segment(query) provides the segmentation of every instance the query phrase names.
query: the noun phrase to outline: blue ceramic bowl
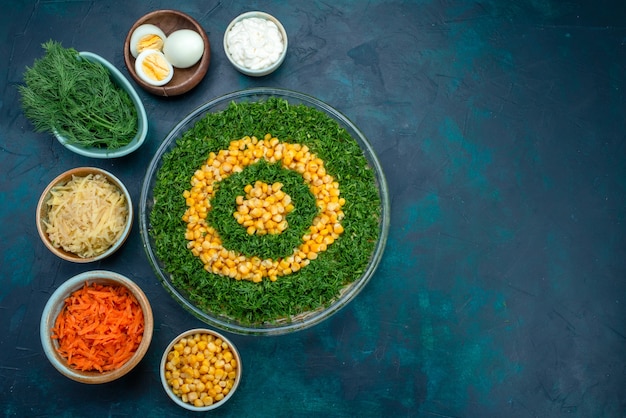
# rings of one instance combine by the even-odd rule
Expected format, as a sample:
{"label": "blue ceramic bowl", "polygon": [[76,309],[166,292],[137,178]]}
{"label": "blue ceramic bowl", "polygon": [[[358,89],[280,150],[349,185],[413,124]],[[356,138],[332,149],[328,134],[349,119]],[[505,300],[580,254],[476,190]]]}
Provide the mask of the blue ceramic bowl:
{"label": "blue ceramic bowl", "polygon": [[[65,281],[52,293],[45,306],[41,317],[39,330],[40,338],[44,353],[54,368],[58,370],[61,374],[74,381],[86,384],[104,384],[120,378],[128,373],[138,365],[147,352],[152,340],[154,328],[154,320],[151,305],[143,290],[133,281],[127,277],[115,272],[103,270],[94,270],[81,273]],[[74,292],[83,287],[86,283],[96,283],[106,285],[125,286],[137,300],[142,309],[144,320],[144,328],[142,340],[132,357],[125,363],[117,369],[103,372],[95,371],[80,371],[69,365],[67,360],[58,353],[59,342],[52,338],[52,330],[59,315],[65,305],[65,300]]]}
{"label": "blue ceramic bowl", "polygon": [[109,71],[114,82],[127,92],[136,108],[138,117],[138,129],[136,134],[130,143],[122,147],[112,150],[104,148],[86,147],[68,141],[68,139],[55,132],[55,136],[62,145],[71,151],[87,157],[104,159],[121,157],[130,154],[141,146],[147,136],[148,128],[147,114],[140,98],[130,83],[118,69],[107,60],[96,54],[89,52],[80,52],[79,56],[88,61],[100,63]]}

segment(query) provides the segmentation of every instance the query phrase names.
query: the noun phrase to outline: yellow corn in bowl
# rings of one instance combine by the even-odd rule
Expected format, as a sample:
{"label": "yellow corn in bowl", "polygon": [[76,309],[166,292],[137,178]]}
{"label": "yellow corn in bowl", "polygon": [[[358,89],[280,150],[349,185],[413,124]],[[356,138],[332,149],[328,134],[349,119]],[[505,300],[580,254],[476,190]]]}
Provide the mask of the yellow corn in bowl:
{"label": "yellow corn in bowl", "polygon": [[242,373],[241,357],[232,342],[222,335],[209,329],[198,328],[186,331],[175,337],[165,350],[160,363],[160,376],[163,387],[168,396],[178,405],[186,409],[194,411],[206,411],[214,409],[224,404],[232,397],[240,382]]}

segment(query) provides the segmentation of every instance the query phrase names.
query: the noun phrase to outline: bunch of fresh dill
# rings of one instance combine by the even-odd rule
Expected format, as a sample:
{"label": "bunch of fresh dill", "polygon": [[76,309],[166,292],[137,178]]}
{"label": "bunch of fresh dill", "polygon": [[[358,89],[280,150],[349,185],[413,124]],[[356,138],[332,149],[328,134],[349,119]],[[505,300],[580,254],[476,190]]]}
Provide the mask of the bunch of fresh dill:
{"label": "bunch of fresh dill", "polygon": [[112,81],[108,70],[101,64],[82,59],[74,48],[64,48],[59,42],[49,41],[41,45],[46,52],[42,58],[36,59],[32,67],[27,67],[24,76],[24,85],[18,86],[21,97],[21,104],[25,115],[32,123],[37,132],[58,133],[70,142],[81,146],[116,149],[128,144],[136,134],[138,127],[137,112],[129,95]]}

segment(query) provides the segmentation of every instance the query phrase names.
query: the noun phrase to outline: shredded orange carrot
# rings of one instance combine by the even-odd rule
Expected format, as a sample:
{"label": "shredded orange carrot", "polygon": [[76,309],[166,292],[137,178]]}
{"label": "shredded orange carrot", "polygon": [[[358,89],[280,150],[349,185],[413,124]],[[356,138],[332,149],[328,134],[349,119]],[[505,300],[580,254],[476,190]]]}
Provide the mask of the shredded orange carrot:
{"label": "shredded orange carrot", "polygon": [[86,282],[82,288],[72,293],[65,301],[65,305],[58,317],[52,330],[52,338],[58,340],[59,346],[58,351],[76,370],[101,372],[117,369],[129,360],[137,349],[143,336],[144,324],[143,312],[135,297],[123,286],[104,285],[95,283],[90,285]]}

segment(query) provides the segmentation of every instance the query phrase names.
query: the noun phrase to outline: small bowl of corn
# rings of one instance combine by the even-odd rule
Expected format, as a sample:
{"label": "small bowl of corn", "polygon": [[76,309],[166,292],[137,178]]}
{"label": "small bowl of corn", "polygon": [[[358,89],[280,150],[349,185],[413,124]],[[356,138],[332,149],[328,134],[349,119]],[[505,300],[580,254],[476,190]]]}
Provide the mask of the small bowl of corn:
{"label": "small bowl of corn", "polygon": [[223,405],[232,397],[238,386],[241,379],[242,371],[241,358],[235,346],[225,337],[221,334],[212,330],[201,328],[197,328],[183,332],[171,341],[165,350],[160,363],[160,376],[163,387],[168,396],[178,405],[188,410],[195,411],[208,411]]}

